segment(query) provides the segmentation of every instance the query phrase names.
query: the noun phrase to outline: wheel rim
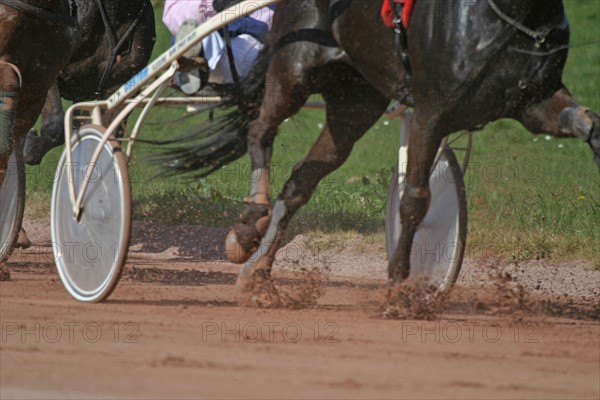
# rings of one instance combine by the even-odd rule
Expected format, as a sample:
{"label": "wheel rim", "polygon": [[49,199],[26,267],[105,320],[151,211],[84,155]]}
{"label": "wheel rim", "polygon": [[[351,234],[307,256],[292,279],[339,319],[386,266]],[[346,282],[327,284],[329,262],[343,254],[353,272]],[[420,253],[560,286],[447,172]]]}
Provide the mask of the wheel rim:
{"label": "wheel rim", "polygon": [[81,301],[100,301],[105,299],[115,287],[122,270],[128,248],[130,224],[130,200],[129,185],[126,181],[127,176],[122,155],[118,149],[110,142],[104,144],[98,161],[94,167],[90,166],[92,156],[101,140],[102,131],[96,128],[84,127],[73,141],[72,149],[73,177],[77,193],[84,180],[87,168],[93,168],[93,174],[83,199],[81,215],[77,221],[74,217],[69,192],[66,152],[61,157],[53,191],[52,212],[52,231],[55,260],[63,283],[71,295]]}

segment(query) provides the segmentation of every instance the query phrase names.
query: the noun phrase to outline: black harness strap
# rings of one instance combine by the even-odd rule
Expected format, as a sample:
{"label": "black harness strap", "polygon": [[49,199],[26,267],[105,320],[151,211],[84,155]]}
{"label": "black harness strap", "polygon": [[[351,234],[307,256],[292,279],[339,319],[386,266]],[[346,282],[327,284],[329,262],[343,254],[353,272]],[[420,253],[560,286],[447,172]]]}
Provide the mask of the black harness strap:
{"label": "black harness strap", "polygon": [[120,40],[116,44],[116,37],[105,9],[102,0],[96,0],[98,5],[108,38],[109,50],[109,54],[106,67],[103,73],[95,93],[99,96],[101,96],[102,92],[114,65],[119,51],[123,45],[139,24],[147,6],[147,1],[143,0],[142,2],[142,6],[136,18],[129,27]]}
{"label": "black harness strap", "polygon": [[545,30],[535,31],[529,28],[524,25],[519,21],[509,16],[502,11],[493,0],[487,0],[488,4],[492,9],[498,16],[500,18],[510,25],[511,25],[521,32],[535,40],[537,49],[545,42],[547,34],[551,31],[547,29]]}
{"label": "black harness strap", "polygon": [[233,81],[238,86],[240,82],[240,78],[235,64],[235,60],[233,51],[231,43],[231,36],[229,31],[226,26],[223,30],[223,35],[226,45],[227,54]]}
{"label": "black harness strap", "polygon": [[[67,15],[60,13],[51,11],[38,7],[31,5],[19,0],[0,0],[0,3],[8,6],[29,15],[42,20],[46,20],[54,22],[60,22],[65,23],[71,26],[75,25],[76,21],[72,12],[71,11],[71,15]],[[71,5],[71,10],[73,10],[73,6]]]}
{"label": "black harness strap", "polygon": [[395,42],[396,48],[400,55],[401,61],[406,72],[405,81],[410,88],[412,81],[412,69],[408,53],[407,31],[402,19],[404,5],[403,3],[399,3],[393,0],[388,0],[395,15],[394,22]]}

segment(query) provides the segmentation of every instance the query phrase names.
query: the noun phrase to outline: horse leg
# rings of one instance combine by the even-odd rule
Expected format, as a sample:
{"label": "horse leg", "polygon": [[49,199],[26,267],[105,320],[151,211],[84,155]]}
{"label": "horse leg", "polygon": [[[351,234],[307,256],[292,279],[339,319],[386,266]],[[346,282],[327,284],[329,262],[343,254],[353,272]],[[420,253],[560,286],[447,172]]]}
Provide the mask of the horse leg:
{"label": "horse leg", "polygon": [[[248,151],[252,164],[252,172],[250,194],[245,200],[248,205],[226,238],[226,250],[229,261],[240,264],[248,260],[258,247],[261,239],[267,229],[271,215],[271,210],[269,194],[269,171],[273,142],[278,130],[279,125],[287,118],[298,112],[312,93],[306,89],[308,85],[305,79],[304,65],[292,70],[286,70],[287,62],[271,62],[265,86],[266,90],[259,111],[258,117],[250,123],[248,131]],[[293,97],[288,93],[294,93]]]}
{"label": "horse leg", "polygon": [[578,104],[572,97],[567,89],[563,86],[549,98],[541,102],[529,106],[516,118],[522,122],[525,127],[533,133],[546,133],[561,138],[578,138],[588,143],[592,149],[596,162],[600,169],[600,118],[598,115],[587,108]]}
{"label": "horse leg", "polygon": [[324,177],[342,165],[350,154],[354,144],[378,119],[387,107],[389,100],[371,87],[361,82],[349,81],[347,82],[338,82],[328,85],[322,93],[326,103],[326,113],[327,123],[318,139],[306,157],[294,167],[292,174],[275,204],[268,229],[256,253],[242,267],[240,275],[240,283],[251,282],[254,276],[264,277],[269,275],[276,252],[280,245],[283,234],[291,219],[298,209],[309,200],[317,185]]}
{"label": "horse leg", "polygon": [[21,83],[22,79],[18,68],[12,64],[4,62],[0,59],[0,183],[4,181],[9,158],[15,146],[15,136],[18,102],[21,90]]}
{"label": "horse leg", "polygon": [[409,131],[408,162],[407,167],[406,184],[400,206],[400,213],[402,228],[398,245],[393,255],[388,262],[388,274],[391,281],[396,282],[406,279],[410,272],[410,257],[414,236],[418,227],[423,220],[429,207],[431,196],[429,185],[430,172],[443,135],[432,127],[436,126],[430,122],[428,116],[422,116],[416,109]]}
{"label": "horse leg", "polygon": [[53,148],[64,144],[64,112],[62,106],[60,92],[57,83],[53,83],[47,93],[46,99],[42,111],[42,118],[41,133],[39,137],[37,131],[33,128],[27,133],[23,154],[25,162],[30,165],[39,165],[47,152]]}

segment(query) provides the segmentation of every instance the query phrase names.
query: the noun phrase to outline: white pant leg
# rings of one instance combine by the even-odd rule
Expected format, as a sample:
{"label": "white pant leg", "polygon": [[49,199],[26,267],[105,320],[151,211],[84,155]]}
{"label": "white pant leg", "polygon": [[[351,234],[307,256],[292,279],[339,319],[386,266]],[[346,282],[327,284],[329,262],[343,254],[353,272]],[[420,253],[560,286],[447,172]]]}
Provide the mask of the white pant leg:
{"label": "white pant leg", "polygon": [[[242,34],[230,40],[235,60],[236,69],[240,77],[245,77],[249,72],[256,60],[259,53],[263,46],[259,41],[252,36],[247,34]],[[226,50],[214,68],[210,73],[209,82],[214,83],[232,83],[233,80],[230,68],[230,64]]]}

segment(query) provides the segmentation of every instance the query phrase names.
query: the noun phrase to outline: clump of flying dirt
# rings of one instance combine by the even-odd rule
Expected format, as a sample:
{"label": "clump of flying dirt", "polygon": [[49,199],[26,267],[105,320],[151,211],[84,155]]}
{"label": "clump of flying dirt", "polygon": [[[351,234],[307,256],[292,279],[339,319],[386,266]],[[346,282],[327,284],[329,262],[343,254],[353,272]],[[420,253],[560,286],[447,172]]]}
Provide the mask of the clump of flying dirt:
{"label": "clump of flying dirt", "polygon": [[489,298],[488,302],[490,311],[496,315],[508,315],[513,319],[519,321],[526,317],[540,314],[540,306],[531,297],[525,288],[518,281],[515,275],[506,267],[502,267],[495,263],[488,271],[489,279],[493,286],[492,290],[488,293]]}
{"label": "clump of flying dirt", "polygon": [[237,282],[241,289],[239,301],[240,305],[248,307],[267,308],[277,308],[281,306],[281,298],[270,274],[266,273],[260,273],[263,271],[257,271],[253,276],[242,281]]}
{"label": "clump of flying dirt", "polygon": [[242,292],[240,300],[240,304],[246,306],[262,308],[272,308],[301,309],[313,307],[317,304],[318,299],[326,292],[324,288],[325,282],[324,276],[320,271],[304,269],[294,275],[294,279],[285,279],[282,283],[277,285],[275,279],[269,275],[265,274],[257,274],[251,279],[243,283]]}
{"label": "clump of flying dirt", "polygon": [[425,278],[417,278],[415,279],[409,279],[395,284],[390,287],[387,293],[387,298],[382,311],[384,318],[395,319],[432,320],[438,319],[446,304],[447,296],[443,293],[439,293],[437,286],[431,284],[429,280]]}
{"label": "clump of flying dirt", "polygon": [[8,268],[3,264],[0,264],[0,281],[9,281],[11,278],[10,272]]}
{"label": "clump of flying dirt", "polygon": [[314,269],[312,270],[304,270],[300,272],[298,278],[286,286],[281,287],[280,295],[283,299],[284,308],[299,309],[313,307],[317,304],[318,299],[325,294],[325,285],[326,279],[322,272]]}
{"label": "clump of flying dirt", "polygon": [[486,314],[505,317],[511,320],[522,322],[526,318],[543,318],[545,313],[542,305],[520,281],[517,266],[513,265],[504,265],[497,261],[491,260],[485,267],[484,273],[479,277],[483,282],[467,287],[456,287],[448,295],[448,305],[446,311],[449,312]]}

